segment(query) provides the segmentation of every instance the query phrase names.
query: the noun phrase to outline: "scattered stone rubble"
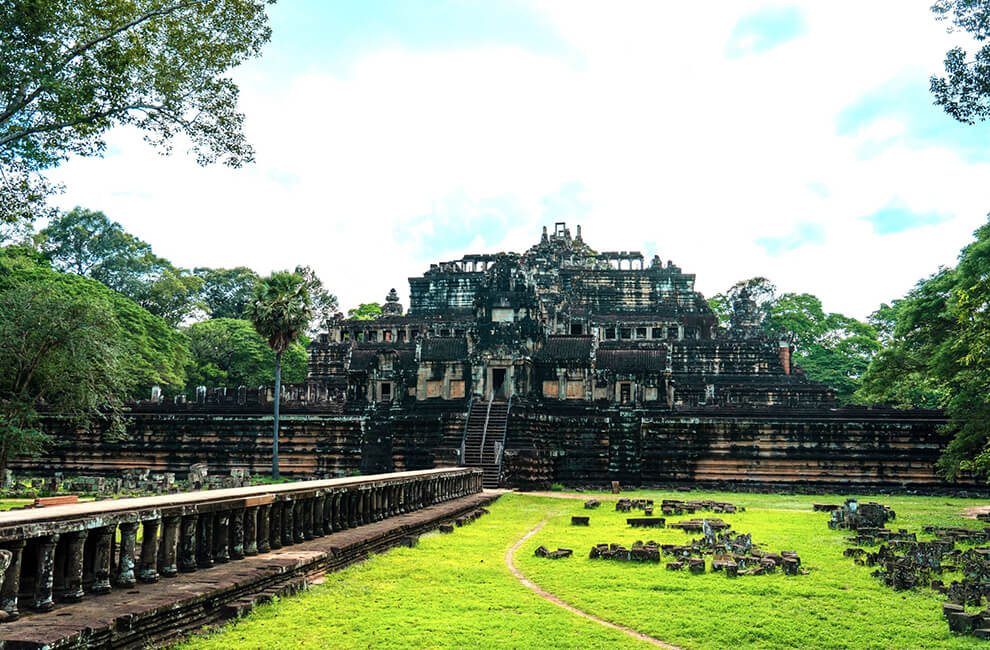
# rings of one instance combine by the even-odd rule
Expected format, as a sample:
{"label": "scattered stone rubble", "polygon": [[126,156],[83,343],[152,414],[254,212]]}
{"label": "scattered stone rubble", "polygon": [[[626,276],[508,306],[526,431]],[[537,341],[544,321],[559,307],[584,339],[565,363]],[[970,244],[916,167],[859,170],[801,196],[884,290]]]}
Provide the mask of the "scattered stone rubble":
{"label": "scattered stone rubble", "polygon": [[831,517],[827,525],[831,529],[840,529],[859,530],[863,528],[869,528],[882,529],[887,522],[895,519],[896,513],[887,506],[875,502],[859,503],[857,499],[850,498],[846,500],[842,508],[830,509]]}
{"label": "scattered stone rubble", "polygon": [[601,505],[600,501],[594,499],[584,502],[584,509],[597,509]]}
{"label": "scattered stone rubble", "polygon": [[[941,608],[952,632],[971,635],[990,640],[990,547],[957,548],[957,544],[984,544],[990,541],[990,527],[979,530],[956,527],[924,526],[923,532],[935,537],[930,540],[919,540],[917,534],[901,529],[895,532],[883,527],[884,522],[894,519],[894,512],[887,507],[874,503],[856,505],[855,500],[849,499],[842,509],[832,511],[829,527],[854,529],[857,535],[845,538],[858,546],[846,548],[843,554],[857,564],[876,568],[871,574],[896,591],[906,590],[918,587],[928,587],[944,595],[948,600]],[[962,580],[952,580],[947,586],[940,575],[961,572]],[[986,608],[978,612],[965,612],[965,606],[978,607],[987,604]],[[860,547],[881,544],[875,552]]]}
{"label": "scattered stone rubble", "polygon": [[586,516],[571,516],[571,524],[576,525],[589,526],[590,522],[590,517]]}
{"label": "scattered stone rubble", "polygon": [[651,540],[644,543],[637,540],[630,549],[618,544],[598,544],[592,548],[589,555],[589,559],[603,559],[627,562],[645,562],[660,563],[662,556],[673,556],[673,560],[666,563],[666,570],[678,571],[687,568],[692,574],[700,574],[706,571],[707,556],[712,556],[711,567],[712,572],[724,571],[728,577],[773,573],[779,566],[786,575],[807,574],[801,567],[800,559],[796,552],[790,551],[771,553],[761,551],[748,534],[734,533],[723,521],[716,519],[697,520],[704,535],[703,539],[696,539],[685,545],[661,544]]}
{"label": "scattered stone rubble", "polygon": [[558,559],[572,556],[573,549],[559,548],[555,551],[550,551],[541,545],[535,550],[534,554],[537,556],[552,559]]}

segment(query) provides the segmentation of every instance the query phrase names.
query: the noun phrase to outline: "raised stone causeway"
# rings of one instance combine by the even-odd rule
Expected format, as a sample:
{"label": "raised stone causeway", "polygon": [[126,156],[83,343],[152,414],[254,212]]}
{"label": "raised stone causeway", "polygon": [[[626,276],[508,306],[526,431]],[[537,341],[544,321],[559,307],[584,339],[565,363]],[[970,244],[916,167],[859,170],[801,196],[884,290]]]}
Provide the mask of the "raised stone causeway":
{"label": "raised stone causeway", "polygon": [[[9,513],[0,517],[0,567],[6,565],[0,589],[0,609],[5,620],[0,626],[0,648],[116,647],[136,647],[245,612],[257,602],[305,587],[312,577],[338,569],[396,545],[414,545],[416,536],[450,521],[468,522],[498,495],[481,493],[481,470],[464,468],[413,472],[77,504]],[[143,534],[140,543],[136,538],[139,525]]]}

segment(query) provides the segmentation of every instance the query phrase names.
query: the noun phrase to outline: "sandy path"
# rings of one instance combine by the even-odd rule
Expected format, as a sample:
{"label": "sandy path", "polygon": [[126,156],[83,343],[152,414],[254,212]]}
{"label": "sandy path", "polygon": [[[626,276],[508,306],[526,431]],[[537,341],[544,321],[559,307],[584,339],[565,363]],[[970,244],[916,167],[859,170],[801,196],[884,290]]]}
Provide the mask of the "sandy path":
{"label": "sandy path", "polygon": [[[516,567],[513,560],[515,552],[531,537],[542,529],[549,519],[544,519],[542,522],[516,542],[505,554],[505,561],[512,574],[524,585],[533,591],[542,598],[570,612],[609,628],[620,631],[635,639],[643,641],[655,646],[672,650],[682,650],[678,647],[667,643],[629,628],[606,621],[576,608],[566,603],[529,580]],[[564,496],[568,498],[587,498],[581,495]],[[557,496],[562,493],[548,493],[547,496]]]}

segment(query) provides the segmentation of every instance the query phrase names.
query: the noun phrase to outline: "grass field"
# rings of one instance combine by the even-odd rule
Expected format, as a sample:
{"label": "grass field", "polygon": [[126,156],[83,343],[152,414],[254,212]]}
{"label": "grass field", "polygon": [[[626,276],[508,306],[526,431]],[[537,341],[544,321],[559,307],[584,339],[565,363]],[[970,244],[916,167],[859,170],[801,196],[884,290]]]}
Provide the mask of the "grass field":
{"label": "grass field", "polygon": [[[366,648],[370,647],[597,648],[648,647],[645,643],[579,617],[541,599],[512,576],[503,560],[507,549],[546,518],[548,524],[517,551],[515,563],[529,579],[571,605],[597,616],[685,648],[814,647],[845,648],[949,648],[982,647],[984,642],[951,634],[940,610],[942,597],[928,588],[896,593],[869,575],[872,571],[842,556],[847,533],[826,528],[827,513],[811,513],[812,502],[840,502],[842,498],[712,493],[626,492],[624,497],[716,498],[747,507],[747,512],[721,516],[739,532],[749,532],[764,551],[797,550],[809,575],[725,576],[722,572],[699,575],[664,570],[663,564],[632,564],[586,559],[591,546],[600,542],[632,544],[635,540],[683,543],[692,536],[675,529],[631,529],[609,501],[594,511],[585,511],[581,500],[507,494],[491,507],[492,513],[450,535],[425,535],[417,548],[394,550],[336,574],[308,592],[260,607],[242,620],[186,642],[183,648]],[[979,522],[960,517],[964,508],[982,503],[974,500],[918,497],[878,497],[898,512],[890,527],[918,531],[927,524],[981,527]],[[532,552],[539,546],[574,548],[574,557],[557,560],[538,558]],[[571,527],[572,514],[591,515],[591,527]]]}

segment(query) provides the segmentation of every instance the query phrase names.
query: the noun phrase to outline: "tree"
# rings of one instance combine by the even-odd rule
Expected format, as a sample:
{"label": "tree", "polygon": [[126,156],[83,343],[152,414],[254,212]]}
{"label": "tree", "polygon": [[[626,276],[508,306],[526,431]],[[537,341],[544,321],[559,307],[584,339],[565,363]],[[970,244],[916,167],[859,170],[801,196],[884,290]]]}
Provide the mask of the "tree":
{"label": "tree", "polygon": [[[948,51],[944,63],[946,77],[933,75],[930,80],[930,88],[937,104],[956,120],[970,124],[990,118],[990,44],[982,46],[970,59],[963,47],[956,47]],[[949,31],[966,31],[976,43],[982,43],[990,38],[990,2],[975,0],[937,0],[932,7],[938,21],[950,21]]]}
{"label": "tree", "polygon": [[289,346],[302,335],[312,319],[312,313],[306,280],[301,275],[285,271],[273,273],[256,286],[247,314],[259,335],[266,340],[275,354],[275,395],[273,425],[273,452],[272,469],[273,479],[279,479],[278,458],[279,411],[281,381],[281,367],[282,355]]}
{"label": "tree", "polygon": [[129,379],[127,383],[128,391],[119,397],[147,397],[152,386],[158,386],[166,391],[181,392],[186,384],[185,371],[188,351],[186,338],[161,318],[150,313],[135,302],[91,279],[55,271],[34,251],[25,247],[7,247],[0,250],[0,290],[14,283],[24,283],[34,286],[52,286],[65,293],[85,300],[108,305],[119,328],[116,335],[120,344],[120,366]]}
{"label": "tree", "polygon": [[313,337],[327,328],[327,322],[340,311],[337,298],[324,287],[323,283],[310,266],[297,266],[295,272],[303,277],[310,296],[313,313],[313,317],[307,332]]}
{"label": "tree", "polygon": [[192,273],[202,281],[199,291],[199,300],[211,319],[242,319],[253,294],[255,285],[260,281],[260,277],[248,267],[237,267],[232,269],[199,267]]}
{"label": "tree", "polygon": [[4,472],[11,457],[38,454],[49,439],[42,429],[39,411],[63,417],[79,425],[88,425],[95,420],[108,420],[110,433],[123,434],[122,398],[133,385],[134,377],[126,367],[125,338],[108,297],[80,290],[71,283],[62,282],[56,273],[16,273],[9,260],[0,260],[0,343],[0,473]]}
{"label": "tree", "polygon": [[348,318],[355,320],[373,320],[381,316],[382,312],[380,304],[373,302],[369,303],[362,303],[356,308],[348,309]]}
{"label": "tree", "polygon": [[202,280],[174,266],[167,260],[155,255],[150,245],[125,231],[119,223],[113,222],[103,213],[77,207],[67,213],[58,215],[37,237],[38,246],[59,270],[91,278],[124,295],[175,326],[194,313],[199,307],[197,296]]}
{"label": "tree", "polygon": [[[189,340],[190,361],[187,370],[188,385],[187,392],[191,392],[198,385],[235,387],[268,385],[274,382],[275,357],[272,350],[255,330],[251,322],[246,320],[225,318],[217,318],[189,325],[184,331]],[[286,382],[295,383],[305,381],[307,369],[306,337],[302,337],[287,347],[282,360],[283,369],[282,377]]]}
{"label": "tree", "polygon": [[71,154],[98,155],[105,149],[105,131],[117,125],[132,125],[146,132],[146,140],[167,154],[176,135],[185,136],[201,165],[217,161],[236,167],[252,159],[254,153],[242,134],[243,115],[237,111],[238,88],[225,73],[246,59],[257,56],[271,36],[264,7],[275,0],[110,0],[66,3],[59,0],[8,0],[0,5],[0,170],[4,170],[0,195],[13,198],[0,204],[2,221],[31,216],[31,195],[45,194],[44,182],[37,182],[37,172],[58,164]]}
{"label": "tree", "polygon": [[766,322],[768,305],[774,298],[776,294],[776,287],[771,281],[764,277],[760,276],[737,282],[724,293],[717,294],[708,300],[709,304],[719,319],[719,325],[728,326],[734,304],[740,297],[744,289],[763,314],[764,323]]}

